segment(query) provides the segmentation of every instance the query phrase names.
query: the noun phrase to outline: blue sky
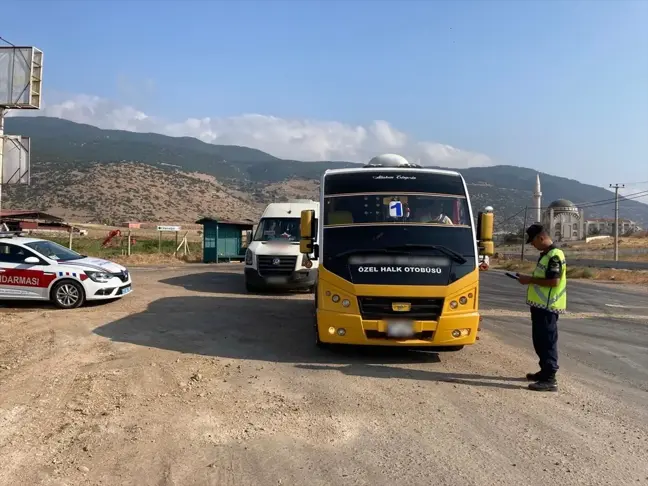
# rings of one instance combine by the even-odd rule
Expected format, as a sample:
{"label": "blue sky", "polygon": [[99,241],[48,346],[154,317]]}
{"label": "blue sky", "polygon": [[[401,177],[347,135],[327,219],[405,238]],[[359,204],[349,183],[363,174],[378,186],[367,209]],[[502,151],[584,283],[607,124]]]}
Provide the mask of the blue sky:
{"label": "blue sky", "polygon": [[[334,121],[353,127],[369,127],[374,120],[384,120],[411,140],[437,142],[488,156],[492,162],[530,167],[600,185],[648,180],[648,1],[457,1],[453,2],[417,1],[195,1],[3,1],[3,12],[14,11],[13,20],[29,6],[35,10],[28,21],[0,25],[0,35],[16,44],[34,45],[45,51],[45,85],[49,98],[58,102],[78,94],[93,95],[167,121],[163,132],[169,133],[169,123],[210,116],[210,133],[225,130],[223,119],[254,113],[287,120]],[[356,151],[348,134],[333,142],[316,139],[315,147],[336,146],[332,154],[342,157],[348,149],[350,158],[371,152],[371,144]],[[281,156],[291,155],[290,149],[261,143],[260,148],[273,149]],[[267,132],[250,139],[269,140],[274,132]],[[304,141],[294,155],[304,155]]]}

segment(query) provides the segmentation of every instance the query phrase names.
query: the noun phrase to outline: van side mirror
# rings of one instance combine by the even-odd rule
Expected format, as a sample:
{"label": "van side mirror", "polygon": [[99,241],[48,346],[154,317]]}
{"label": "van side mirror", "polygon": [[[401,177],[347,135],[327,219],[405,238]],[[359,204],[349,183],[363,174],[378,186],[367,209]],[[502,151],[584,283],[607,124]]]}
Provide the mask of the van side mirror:
{"label": "van side mirror", "polygon": [[25,258],[24,263],[29,264],[39,264],[40,262],[40,260],[36,257],[32,256],[28,256],[30,257]]}
{"label": "van side mirror", "polygon": [[309,254],[313,253],[313,246],[317,229],[316,227],[315,210],[303,210],[301,213],[300,236],[300,253],[305,254]]}
{"label": "van side mirror", "polygon": [[492,207],[487,207],[484,211],[478,214],[478,224],[477,228],[479,248],[479,254],[485,256],[493,256],[495,251],[493,239],[494,229],[494,215]]}

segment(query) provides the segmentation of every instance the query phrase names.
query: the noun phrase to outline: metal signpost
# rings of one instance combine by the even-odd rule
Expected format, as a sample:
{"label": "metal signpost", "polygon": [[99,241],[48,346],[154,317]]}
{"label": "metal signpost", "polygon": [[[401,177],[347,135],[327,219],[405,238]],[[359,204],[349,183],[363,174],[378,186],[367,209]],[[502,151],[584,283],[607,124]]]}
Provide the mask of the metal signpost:
{"label": "metal signpost", "polygon": [[41,108],[42,73],[43,65],[43,52],[35,47],[15,46],[3,41],[9,45],[0,45],[0,215],[2,208],[2,184],[30,184],[30,137],[4,134],[4,120],[8,110],[15,109],[37,110]]}
{"label": "metal signpost", "polygon": [[176,248],[178,248],[178,233],[182,230],[181,226],[161,225],[157,225],[158,237],[158,252],[161,253],[162,249],[162,232],[175,232],[175,240]]}

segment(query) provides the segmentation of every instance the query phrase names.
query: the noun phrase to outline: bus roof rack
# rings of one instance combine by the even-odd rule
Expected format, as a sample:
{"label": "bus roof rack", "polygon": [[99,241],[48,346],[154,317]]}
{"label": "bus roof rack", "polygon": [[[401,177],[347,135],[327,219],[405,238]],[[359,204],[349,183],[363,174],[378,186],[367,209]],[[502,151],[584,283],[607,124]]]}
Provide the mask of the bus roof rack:
{"label": "bus roof rack", "polygon": [[379,167],[412,168],[420,168],[420,166],[411,163],[404,157],[398,154],[386,153],[374,157],[364,166],[365,168],[372,167]]}
{"label": "bus roof rack", "polygon": [[390,168],[422,168],[422,166],[420,165],[410,163],[396,166],[392,166],[379,164],[372,164],[368,163],[363,166],[363,168],[381,167]]}

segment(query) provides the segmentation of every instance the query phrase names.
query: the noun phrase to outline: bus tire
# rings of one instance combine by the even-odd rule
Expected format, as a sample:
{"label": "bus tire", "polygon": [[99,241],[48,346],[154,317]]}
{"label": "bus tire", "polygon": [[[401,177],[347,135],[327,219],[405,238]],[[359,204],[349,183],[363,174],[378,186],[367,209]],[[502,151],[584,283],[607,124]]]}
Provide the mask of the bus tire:
{"label": "bus tire", "polygon": [[462,350],[464,347],[464,345],[458,345],[456,346],[447,346],[440,349],[440,351],[445,352],[456,352]]}
{"label": "bus tire", "polygon": [[319,336],[317,321],[316,317],[314,317],[314,323],[313,330],[315,337],[315,344],[317,348],[324,350],[324,349],[328,349],[331,347],[329,343],[322,342]]}

